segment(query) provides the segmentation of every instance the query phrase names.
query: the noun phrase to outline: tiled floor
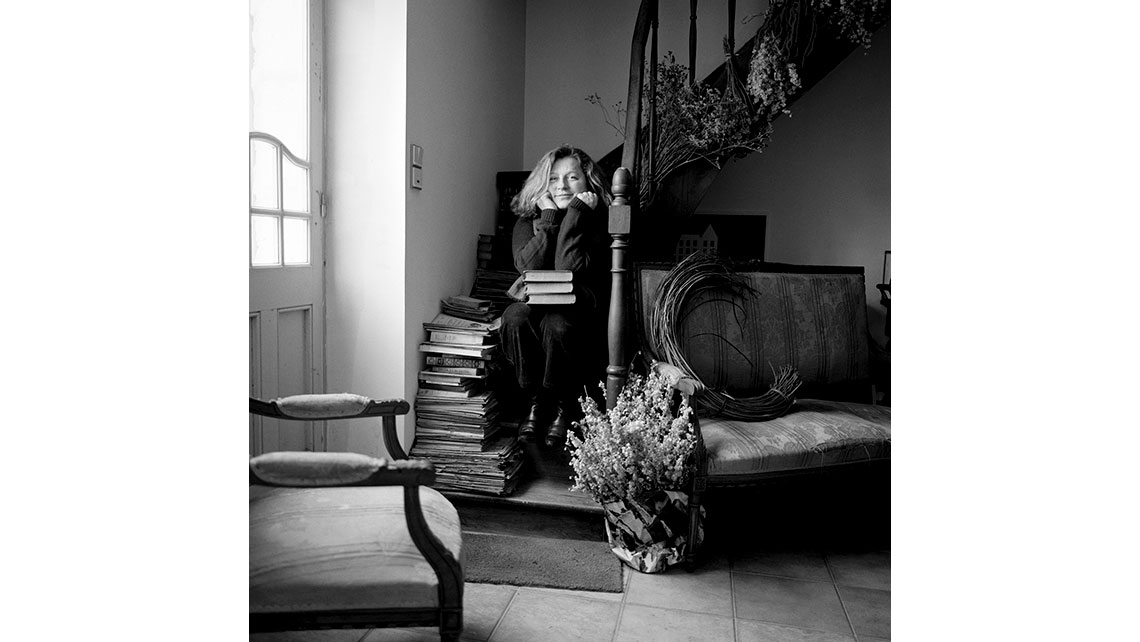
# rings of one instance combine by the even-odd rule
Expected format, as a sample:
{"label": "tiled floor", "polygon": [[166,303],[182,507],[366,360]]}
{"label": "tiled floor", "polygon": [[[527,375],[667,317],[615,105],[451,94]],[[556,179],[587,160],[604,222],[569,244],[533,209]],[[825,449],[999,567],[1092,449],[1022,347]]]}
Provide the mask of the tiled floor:
{"label": "tiled floor", "polygon": [[[465,586],[463,639],[472,642],[558,642],[568,640],[591,642],[669,642],[690,640],[704,642],[872,642],[891,638],[891,521],[889,493],[881,480],[852,477],[814,484],[795,482],[757,492],[724,490],[708,497],[705,547],[708,557],[691,574],[678,566],[659,574],[643,574],[624,568],[625,585],[622,593],[601,593],[470,583]],[[437,629],[376,629],[251,635],[250,642],[303,641],[346,642],[422,641],[439,639]]]}
{"label": "tiled floor", "polygon": [[[825,552],[816,550],[765,552],[744,550],[717,554],[691,574],[677,567],[660,574],[647,575],[626,570],[623,593],[598,593],[471,583],[466,584],[463,640],[501,642],[611,641],[615,642],[656,641],[815,642],[872,641],[890,639],[890,551]],[[414,628],[250,635],[251,642],[289,641],[364,642],[439,640],[437,630]]]}

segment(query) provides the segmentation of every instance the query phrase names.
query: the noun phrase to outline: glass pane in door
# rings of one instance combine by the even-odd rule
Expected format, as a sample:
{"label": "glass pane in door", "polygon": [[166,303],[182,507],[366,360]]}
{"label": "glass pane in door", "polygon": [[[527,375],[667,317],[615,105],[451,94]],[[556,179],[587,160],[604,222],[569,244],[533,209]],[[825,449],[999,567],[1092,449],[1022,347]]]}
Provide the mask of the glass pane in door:
{"label": "glass pane in door", "polygon": [[294,155],[305,161],[309,161],[308,134],[308,57],[309,49],[307,0],[250,0],[250,130],[269,133],[281,140]]}
{"label": "glass pane in door", "polygon": [[275,209],[279,208],[277,187],[278,181],[278,152],[276,147],[267,141],[259,140],[250,140],[250,206],[267,209]]}
{"label": "glass pane in door", "polygon": [[251,246],[251,266],[272,266],[281,265],[278,240],[279,240],[279,217],[270,215],[251,215],[251,228],[250,232]]}
{"label": "glass pane in door", "polygon": [[309,213],[309,174],[308,169],[295,164],[285,156],[282,160],[283,200],[283,209],[292,212]]}
{"label": "glass pane in door", "polygon": [[309,235],[308,230],[309,218],[284,217],[284,265],[307,265],[309,261]]}

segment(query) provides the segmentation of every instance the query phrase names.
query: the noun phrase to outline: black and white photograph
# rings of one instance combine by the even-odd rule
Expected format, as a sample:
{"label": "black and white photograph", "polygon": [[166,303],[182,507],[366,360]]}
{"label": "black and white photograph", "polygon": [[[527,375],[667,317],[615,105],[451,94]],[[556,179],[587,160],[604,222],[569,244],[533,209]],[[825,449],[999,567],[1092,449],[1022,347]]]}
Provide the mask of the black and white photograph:
{"label": "black and white photograph", "polygon": [[[1135,10],[1028,3],[923,6],[879,0],[252,0],[168,4],[115,0],[105,3],[20,4],[11,16],[11,131],[7,357],[13,382],[9,488],[16,592],[30,627],[12,638],[79,633],[127,639],[230,639],[254,642],[635,642],[819,642],[1127,638],[1137,481],[1130,409],[1139,342],[1132,338],[1139,98],[1131,95]],[[903,286],[896,310],[891,285],[896,260]]]}
{"label": "black and white photograph", "polygon": [[891,248],[891,27],[888,1],[424,2],[385,3],[250,1],[250,640],[398,640],[883,640],[891,638],[891,432],[890,285],[881,267]]}

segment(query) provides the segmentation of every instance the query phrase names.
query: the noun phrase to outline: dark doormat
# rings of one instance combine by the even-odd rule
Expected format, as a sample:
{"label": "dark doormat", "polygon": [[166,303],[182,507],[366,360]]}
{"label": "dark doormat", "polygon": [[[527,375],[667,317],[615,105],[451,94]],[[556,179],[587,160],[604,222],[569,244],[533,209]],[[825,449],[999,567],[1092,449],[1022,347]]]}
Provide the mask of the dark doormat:
{"label": "dark doormat", "polygon": [[622,564],[605,542],[475,533],[463,533],[463,552],[465,559],[465,580],[471,582],[516,585],[618,593],[622,591]]}

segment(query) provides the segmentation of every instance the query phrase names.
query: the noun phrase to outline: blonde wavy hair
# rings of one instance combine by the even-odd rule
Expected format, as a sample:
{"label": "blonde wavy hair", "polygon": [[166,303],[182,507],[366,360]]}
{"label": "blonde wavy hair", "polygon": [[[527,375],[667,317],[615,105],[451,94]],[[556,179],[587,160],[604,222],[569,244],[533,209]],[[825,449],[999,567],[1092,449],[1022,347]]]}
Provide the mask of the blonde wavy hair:
{"label": "blonde wavy hair", "polygon": [[536,206],[542,195],[547,192],[549,177],[554,164],[563,158],[570,157],[577,159],[593,191],[606,206],[610,205],[613,199],[607,179],[598,166],[588,154],[581,149],[568,145],[563,145],[544,153],[524,183],[520,191],[511,202],[511,210],[520,217],[529,218],[536,216]]}

